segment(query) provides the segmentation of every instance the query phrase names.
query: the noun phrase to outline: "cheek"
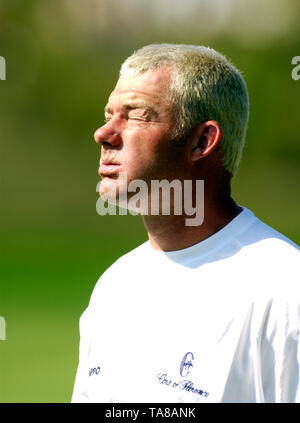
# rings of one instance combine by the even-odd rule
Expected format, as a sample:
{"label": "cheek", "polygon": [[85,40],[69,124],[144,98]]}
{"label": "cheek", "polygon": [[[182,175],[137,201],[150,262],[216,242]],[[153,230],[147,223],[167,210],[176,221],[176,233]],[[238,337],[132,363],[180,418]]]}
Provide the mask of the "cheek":
{"label": "cheek", "polygon": [[141,134],[140,130],[139,133],[134,134],[130,137],[127,138],[127,143],[125,144],[124,155],[126,165],[135,168],[140,168],[146,165],[147,162],[152,158],[155,153],[154,149],[153,140],[145,130]]}
{"label": "cheek", "polygon": [[142,176],[146,177],[155,171],[155,177],[159,170],[161,171],[163,167],[167,167],[170,156],[171,141],[169,137],[166,128],[160,127],[154,128],[132,130],[126,134],[124,146],[124,157],[123,155],[124,162],[129,178],[138,178]]}
{"label": "cheek", "polygon": [[126,167],[128,174],[129,178],[138,178],[142,179],[142,176],[146,177],[149,173],[155,166],[158,160],[158,156],[156,151],[152,147],[154,146],[146,145],[142,142],[141,144],[132,149],[128,149],[126,156]]}

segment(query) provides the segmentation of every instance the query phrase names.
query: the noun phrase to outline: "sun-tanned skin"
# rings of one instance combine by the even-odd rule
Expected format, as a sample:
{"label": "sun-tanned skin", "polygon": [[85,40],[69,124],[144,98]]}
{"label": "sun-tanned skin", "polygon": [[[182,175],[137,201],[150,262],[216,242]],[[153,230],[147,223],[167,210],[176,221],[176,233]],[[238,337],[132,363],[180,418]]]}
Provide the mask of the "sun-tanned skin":
{"label": "sun-tanned skin", "polygon": [[152,248],[168,251],[177,250],[191,246],[212,235],[232,220],[241,210],[231,198],[230,189],[230,176],[222,165],[219,144],[222,134],[219,124],[215,121],[204,121],[189,132],[184,143],[176,143],[172,137],[175,119],[174,110],[168,100],[172,68],[163,66],[155,70],[149,70],[136,76],[120,78],[109,98],[105,113],[107,123],[95,131],[94,137],[97,143],[101,145],[101,158],[99,172],[101,178],[100,195],[108,194],[115,186],[119,195],[126,187],[120,187],[118,175],[122,172],[126,172],[128,184],[135,179],[140,179],[148,183],[152,180],[204,180],[205,199],[204,204],[204,222],[199,226],[185,226],[185,215],[142,215]]}

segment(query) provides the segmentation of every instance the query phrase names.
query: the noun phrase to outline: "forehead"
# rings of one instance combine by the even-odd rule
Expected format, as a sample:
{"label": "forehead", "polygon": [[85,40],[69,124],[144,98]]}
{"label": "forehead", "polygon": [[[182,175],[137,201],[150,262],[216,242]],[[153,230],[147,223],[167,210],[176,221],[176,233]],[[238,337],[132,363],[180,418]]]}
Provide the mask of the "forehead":
{"label": "forehead", "polygon": [[114,89],[110,95],[108,103],[118,103],[123,101],[141,99],[147,103],[160,104],[168,104],[172,71],[167,67],[162,67],[155,70],[149,70],[143,73],[133,76],[121,76],[118,81]]}

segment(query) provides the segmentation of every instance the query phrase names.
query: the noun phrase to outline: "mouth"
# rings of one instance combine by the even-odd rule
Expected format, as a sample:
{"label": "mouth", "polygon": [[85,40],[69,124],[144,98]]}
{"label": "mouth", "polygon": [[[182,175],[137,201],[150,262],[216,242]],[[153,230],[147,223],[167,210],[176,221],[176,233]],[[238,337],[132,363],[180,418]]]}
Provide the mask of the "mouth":
{"label": "mouth", "polygon": [[100,162],[100,166],[98,170],[98,174],[102,177],[107,177],[112,176],[120,172],[121,168],[122,167],[120,163],[110,161],[106,161],[104,160]]}

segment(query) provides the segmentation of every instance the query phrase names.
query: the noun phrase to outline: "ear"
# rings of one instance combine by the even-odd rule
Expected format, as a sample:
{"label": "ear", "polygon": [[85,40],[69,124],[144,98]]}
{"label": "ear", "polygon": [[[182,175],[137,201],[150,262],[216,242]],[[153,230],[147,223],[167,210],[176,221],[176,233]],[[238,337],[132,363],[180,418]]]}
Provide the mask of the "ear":
{"label": "ear", "polygon": [[209,155],[215,148],[218,144],[221,138],[222,132],[219,123],[216,121],[205,121],[200,124],[191,131],[188,137],[190,142],[190,157],[192,161],[196,161]]}

